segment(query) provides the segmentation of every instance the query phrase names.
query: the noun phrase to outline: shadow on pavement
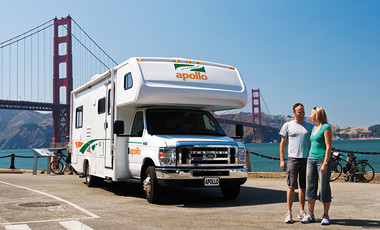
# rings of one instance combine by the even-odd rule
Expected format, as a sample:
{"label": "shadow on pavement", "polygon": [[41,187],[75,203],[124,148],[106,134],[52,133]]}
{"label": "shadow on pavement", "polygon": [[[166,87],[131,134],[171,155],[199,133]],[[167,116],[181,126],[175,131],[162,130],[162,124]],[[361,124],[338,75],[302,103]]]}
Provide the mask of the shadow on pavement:
{"label": "shadow on pavement", "polygon": [[145,199],[144,193],[141,187],[141,184],[137,183],[116,182],[111,182],[113,183],[102,183],[104,184],[100,187],[103,189],[109,192],[111,192],[115,194],[115,195],[122,196],[133,197]]}
{"label": "shadow on pavement", "polygon": [[378,220],[368,220],[350,219],[332,219],[331,222],[332,225],[352,226],[356,226],[374,228],[380,228],[380,221]]}
{"label": "shadow on pavement", "polygon": [[[242,186],[239,196],[236,200],[232,200],[224,199],[219,187],[217,188],[163,188],[162,193],[162,199],[159,205],[175,205],[186,208],[203,208],[226,207],[231,207],[259,205],[279,203],[283,203],[286,202],[286,191],[273,190],[267,189],[247,187]],[[143,191],[140,184],[136,183],[112,183],[101,187],[105,190],[113,193],[119,196],[130,196],[145,199]]]}

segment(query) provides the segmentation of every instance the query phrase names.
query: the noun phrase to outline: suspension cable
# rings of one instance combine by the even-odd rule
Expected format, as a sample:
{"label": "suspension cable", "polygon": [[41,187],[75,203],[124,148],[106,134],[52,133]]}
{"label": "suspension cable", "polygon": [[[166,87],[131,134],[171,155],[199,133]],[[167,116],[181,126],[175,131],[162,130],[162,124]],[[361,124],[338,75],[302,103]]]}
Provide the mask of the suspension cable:
{"label": "suspension cable", "polygon": [[24,96],[24,101],[26,101],[26,38],[24,41],[24,62],[23,60],[24,68],[24,72],[23,70],[24,76],[24,85],[23,90],[24,88],[23,92]]}
{"label": "suspension cable", "polygon": [[[37,31],[35,31],[35,32],[25,36],[21,38],[9,43],[2,46],[0,46],[0,50],[1,49],[5,47],[9,46],[19,41],[27,38],[32,36],[33,35],[42,31],[54,25],[55,24],[51,24]],[[6,42],[1,43],[0,45],[4,43]],[[17,37],[19,37],[18,35]]]}
{"label": "suspension cable", "polygon": [[[46,66],[46,29],[44,32],[43,40],[43,44],[45,44],[43,47],[43,72],[45,73],[43,78],[46,78],[46,72],[47,74]],[[43,81],[44,83],[43,89],[44,93],[43,91],[43,97],[45,101],[46,99],[46,91],[47,87],[45,87],[47,81]]]}
{"label": "suspension cable", "polygon": [[39,101],[39,97],[40,85],[40,78],[39,69],[40,65],[39,58],[40,54],[39,56],[39,42],[40,44],[39,37],[39,32],[37,35],[37,59],[36,57],[37,64],[37,68],[36,72],[37,76],[37,101]]}
{"label": "suspension cable", "polygon": [[30,63],[30,97],[31,95],[30,101],[33,101],[33,79],[32,81],[33,77],[33,37],[29,37],[31,38],[31,53],[30,60],[31,58]]}
{"label": "suspension cable", "polygon": [[[97,47],[111,60],[113,61],[115,65],[119,64],[107,54],[94,40],[90,37],[74,19],[71,20],[80,28],[80,29]],[[103,62],[102,64],[106,66]]]}
{"label": "suspension cable", "polygon": [[265,106],[268,111],[269,115],[272,115],[269,110],[269,108],[268,108],[262,93],[260,90],[261,99],[262,98]]}
{"label": "suspension cable", "polygon": [[85,49],[95,58],[101,63],[108,69],[111,69],[104,63],[91,51],[80,41],[76,38],[76,36],[72,34],[72,35]]}
{"label": "suspension cable", "polygon": [[9,101],[11,98],[11,84],[12,68],[12,55],[11,46],[9,46],[9,78],[8,76],[9,82],[8,81],[9,85],[8,87],[9,94]]}
{"label": "suspension cable", "polygon": [[19,44],[17,41],[16,46],[17,44],[16,49],[17,47],[16,54],[16,100],[18,100],[19,94],[18,95],[19,91],[18,87],[19,85],[18,86],[19,82],[19,68],[18,63],[19,65],[18,61],[19,63],[18,55],[19,57]]}
{"label": "suspension cable", "polygon": [[1,45],[8,42],[13,40],[30,32],[47,24],[54,20],[55,19],[52,19],[48,21],[30,30],[26,32],[24,32],[24,33],[12,38],[0,43],[0,45]]}

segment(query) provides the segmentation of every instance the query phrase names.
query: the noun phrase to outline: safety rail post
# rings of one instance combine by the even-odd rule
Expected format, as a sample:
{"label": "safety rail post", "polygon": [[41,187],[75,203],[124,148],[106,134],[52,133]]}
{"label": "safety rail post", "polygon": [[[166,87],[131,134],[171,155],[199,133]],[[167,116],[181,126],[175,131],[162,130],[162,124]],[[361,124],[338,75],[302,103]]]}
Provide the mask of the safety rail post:
{"label": "safety rail post", "polygon": [[33,175],[37,175],[37,162],[38,156],[37,158],[37,153],[34,153],[34,155],[33,160],[34,158],[33,163]]}
{"label": "safety rail post", "polygon": [[15,154],[11,154],[11,163],[9,169],[16,169],[15,166]]}
{"label": "safety rail post", "polygon": [[251,172],[251,166],[250,157],[250,153],[248,149],[246,147],[246,165],[248,172]]}
{"label": "safety rail post", "polygon": [[51,174],[51,170],[50,166],[52,161],[52,157],[50,156],[48,157],[47,158],[47,174]]}

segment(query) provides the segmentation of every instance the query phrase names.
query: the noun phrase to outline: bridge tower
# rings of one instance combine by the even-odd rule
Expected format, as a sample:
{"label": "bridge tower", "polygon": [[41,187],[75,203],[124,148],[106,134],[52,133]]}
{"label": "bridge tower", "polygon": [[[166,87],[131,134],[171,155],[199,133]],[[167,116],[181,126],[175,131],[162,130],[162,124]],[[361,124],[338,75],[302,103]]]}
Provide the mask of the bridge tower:
{"label": "bridge tower", "polygon": [[253,128],[253,143],[257,142],[260,143],[262,142],[262,138],[261,119],[261,113],[260,94],[260,89],[252,89],[252,122],[255,126],[255,124],[261,126],[257,128]]}
{"label": "bridge tower", "polygon": [[[52,147],[59,147],[65,141],[65,137],[69,135],[70,111],[70,94],[73,89],[72,66],[72,47],[71,24],[71,19],[70,15],[65,18],[58,19],[54,18],[54,43],[53,66],[53,104],[56,106],[53,110],[53,132]],[[66,32],[66,34],[60,36],[59,30],[61,32]],[[65,70],[64,77],[59,75]],[[59,68],[65,68],[61,72]],[[61,99],[61,93],[65,93],[64,94]],[[64,97],[65,101],[61,101]],[[60,48],[63,49],[60,53]],[[60,63],[66,64],[65,66]]]}

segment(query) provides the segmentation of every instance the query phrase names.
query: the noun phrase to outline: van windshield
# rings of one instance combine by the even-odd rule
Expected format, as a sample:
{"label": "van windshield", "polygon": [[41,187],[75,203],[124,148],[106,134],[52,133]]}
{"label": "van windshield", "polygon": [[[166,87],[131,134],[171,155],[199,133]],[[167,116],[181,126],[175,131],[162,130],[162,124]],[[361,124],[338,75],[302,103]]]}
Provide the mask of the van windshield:
{"label": "van windshield", "polygon": [[167,134],[176,134],[199,135],[210,135],[225,136],[225,134],[220,126],[216,120],[209,112],[205,111],[188,110],[168,109],[151,109],[146,111],[147,121],[147,125],[148,133],[152,135]]}

